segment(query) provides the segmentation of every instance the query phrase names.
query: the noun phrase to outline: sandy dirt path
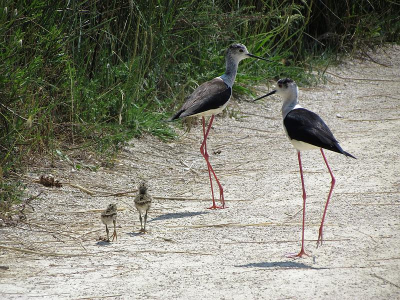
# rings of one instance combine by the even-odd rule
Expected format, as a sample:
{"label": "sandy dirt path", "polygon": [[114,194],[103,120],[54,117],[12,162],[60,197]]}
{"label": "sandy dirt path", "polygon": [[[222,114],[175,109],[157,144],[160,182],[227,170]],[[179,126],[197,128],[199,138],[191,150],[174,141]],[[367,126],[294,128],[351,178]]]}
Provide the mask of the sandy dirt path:
{"label": "sandy dirt path", "polygon": [[[306,250],[311,256],[300,259],[288,259],[285,254],[300,251],[302,199],[296,152],[284,135],[280,113],[281,99],[275,96],[256,104],[245,102],[231,103],[229,112],[237,118],[217,117],[208,142],[210,159],[225,189],[228,209],[211,211],[206,209],[211,203],[209,185],[206,165],[199,152],[201,127],[197,126],[179,139],[165,144],[150,136],[131,141],[118,157],[114,168],[102,168],[96,172],[85,169],[76,172],[66,161],[56,161],[54,166],[32,167],[26,177],[30,195],[42,194],[30,203],[35,210],[28,214],[26,222],[13,227],[0,227],[0,299],[280,299],[400,299],[400,133],[400,46],[394,46],[370,55],[380,64],[369,61],[350,61],[328,71],[326,85],[300,89],[300,103],[319,114],[331,128],[345,150],[356,156],[357,161],[332,152],[326,153],[337,180],[331,203],[327,215],[323,247],[315,248],[319,225],[330,184],[329,174],[318,151],[302,152],[307,193]],[[104,192],[134,191],[141,178],[148,179],[151,194],[156,197],[149,215],[149,234],[138,234],[140,225],[137,213],[133,208],[134,193],[118,197],[105,196]],[[120,207],[118,218],[118,241],[110,244],[97,240],[106,234],[98,212],[112,202]],[[62,181],[80,185],[94,192],[93,196],[67,183],[61,188],[47,188],[33,182],[42,174],[50,173]],[[78,162],[78,150],[70,155],[72,162]]]}

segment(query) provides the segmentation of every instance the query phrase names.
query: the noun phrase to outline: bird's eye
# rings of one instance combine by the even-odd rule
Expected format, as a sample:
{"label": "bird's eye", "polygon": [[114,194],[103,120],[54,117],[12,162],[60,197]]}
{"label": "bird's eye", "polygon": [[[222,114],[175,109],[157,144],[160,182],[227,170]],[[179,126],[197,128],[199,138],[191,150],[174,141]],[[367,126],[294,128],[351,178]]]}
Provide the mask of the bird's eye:
{"label": "bird's eye", "polygon": [[244,52],[244,50],[242,49],[240,49],[239,52]]}
{"label": "bird's eye", "polygon": [[282,88],[282,84],[277,85],[280,87],[278,88]]}

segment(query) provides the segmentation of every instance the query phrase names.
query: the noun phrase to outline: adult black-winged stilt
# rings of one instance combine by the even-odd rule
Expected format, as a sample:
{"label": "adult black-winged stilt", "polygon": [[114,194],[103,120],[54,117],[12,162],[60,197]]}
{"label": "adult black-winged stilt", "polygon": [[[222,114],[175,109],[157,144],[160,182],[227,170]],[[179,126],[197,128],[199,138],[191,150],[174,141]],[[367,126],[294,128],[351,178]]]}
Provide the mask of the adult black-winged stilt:
{"label": "adult black-winged stilt", "polygon": [[255,101],[276,93],[283,98],[282,113],[284,129],[290,141],[297,150],[301,179],[303,195],[303,210],[302,233],[302,244],[300,252],[295,255],[291,255],[291,257],[300,257],[307,255],[304,249],[304,237],[305,215],[306,197],[300,151],[305,150],[317,149],[319,148],[329,172],[332,180],[330,189],[324,210],[318,236],[317,245],[322,244],[323,238],[323,227],[327,209],[335,183],[335,178],[325,156],[323,149],[337,152],[349,157],[355,158],[353,155],[343,150],[328,127],[320,117],[313,112],[301,107],[298,102],[298,88],[296,84],[293,80],[288,78],[284,79],[280,79],[277,83],[276,89],[254,100]]}
{"label": "adult black-winged stilt", "polygon": [[[226,56],[226,70],[224,74],[202,84],[189,95],[180,110],[170,118],[170,121],[191,116],[202,116],[203,134],[204,138],[200,148],[200,152],[206,161],[208,170],[212,194],[213,205],[209,209],[225,208],[225,204],[223,192],[223,188],[218,179],[209,161],[209,156],[207,152],[206,141],[214,119],[214,116],[222,111],[227,106],[232,94],[232,89],[236,76],[239,62],[244,59],[251,57],[264,60],[266,59],[251,54],[243,44],[233,44],[227,49]],[[221,206],[217,206],[215,202],[212,180],[213,175],[219,188],[220,196]],[[211,116],[206,130],[205,116]]]}

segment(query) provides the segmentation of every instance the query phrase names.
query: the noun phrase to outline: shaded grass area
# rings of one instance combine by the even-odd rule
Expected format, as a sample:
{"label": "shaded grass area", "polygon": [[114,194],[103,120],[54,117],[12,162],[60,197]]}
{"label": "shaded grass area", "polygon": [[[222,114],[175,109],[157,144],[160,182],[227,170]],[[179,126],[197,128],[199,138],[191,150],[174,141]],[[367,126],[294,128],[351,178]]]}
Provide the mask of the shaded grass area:
{"label": "shaded grass area", "polygon": [[233,42],[243,42],[253,54],[270,58],[272,62],[242,61],[234,90],[235,95],[255,95],[255,83],[286,76],[291,77],[301,84],[315,84],[320,78],[313,68],[315,64],[326,66],[343,53],[363,52],[385,42],[397,42],[400,31],[399,4],[394,1],[375,0],[345,1],[195,1],[191,0],[175,1],[138,1],[128,0],[106,1],[95,0],[77,1],[18,1],[2,0],[0,7],[0,133],[0,197],[1,207],[6,207],[5,201],[15,201],[21,189],[16,175],[21,173],[31,157],[38,155],[54,157],[76,147],[84,148],[110,159],[127,139],[147,133],[166,139],[174,138],[174,130],[164,122],[198,84],[222,74],[224,70],[224,51]]}

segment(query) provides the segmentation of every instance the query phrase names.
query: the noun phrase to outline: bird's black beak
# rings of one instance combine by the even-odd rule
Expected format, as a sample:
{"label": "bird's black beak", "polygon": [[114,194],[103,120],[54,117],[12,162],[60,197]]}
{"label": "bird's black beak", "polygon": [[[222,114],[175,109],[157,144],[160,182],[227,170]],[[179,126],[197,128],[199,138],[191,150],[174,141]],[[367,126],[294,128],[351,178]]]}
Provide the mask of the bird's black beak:
{"label": "bird's black beak", "polygon": [[254,55],[250,53],[246,54],[250,57],[262,60],[269,61],[271,60],[264,58]]}
{"label": "bird's black beak", "polygon": [[256,101],[264,98],[274,94],[278,91],[276,90],[272,90],[272,91],[264,95],[253,100],[254,101]]}

